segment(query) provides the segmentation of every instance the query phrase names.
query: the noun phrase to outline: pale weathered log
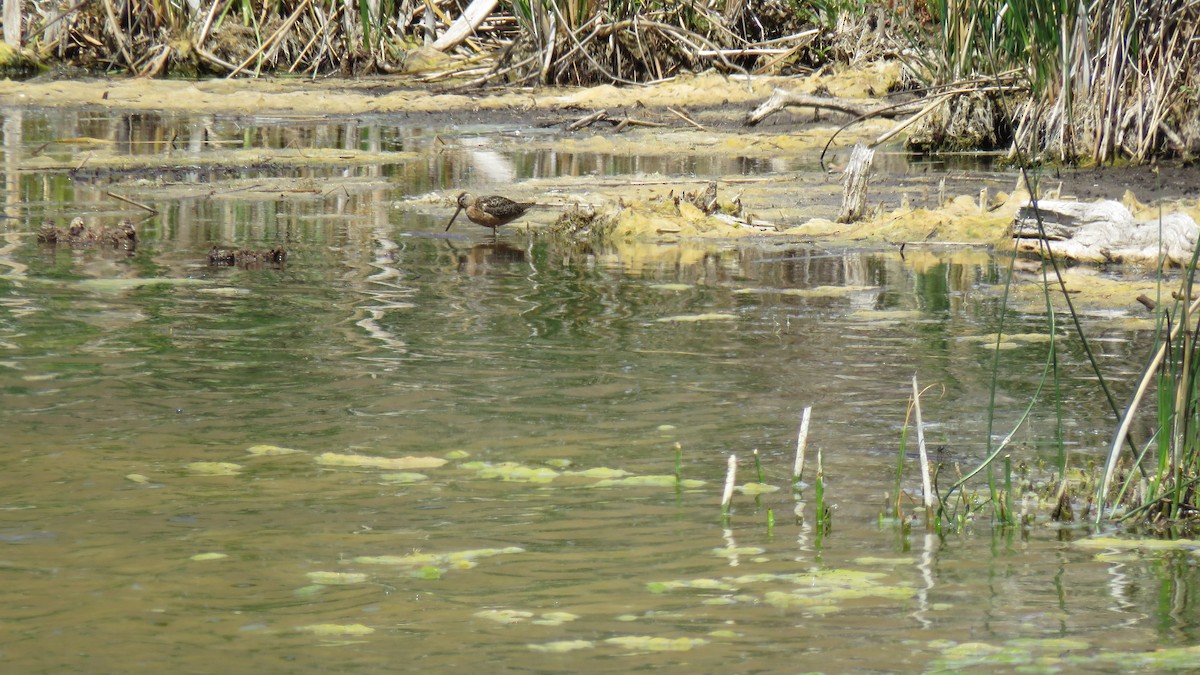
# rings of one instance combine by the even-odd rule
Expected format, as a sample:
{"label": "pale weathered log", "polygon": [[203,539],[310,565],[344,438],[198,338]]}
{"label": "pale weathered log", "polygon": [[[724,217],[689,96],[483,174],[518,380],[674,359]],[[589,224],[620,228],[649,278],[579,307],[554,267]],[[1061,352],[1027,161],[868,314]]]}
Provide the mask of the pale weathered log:
{"label": "pale weathered log", "polygon": [[836,220],[840,223],[850,223],[861,219],[866,212],[866,196],[870,169],[875,151],[860,143],[852,150],[850,160],[843,174],[843,200],[841,213]]}
{"label": "pale weathered log", "polygon": [[3,0],[3,8],[4,40],[7,45],[15,49],[20,49],[22,40],[21,24],[22,20],[22,0]]}
{"label": "pale weathered log", "polygon": [[473,0],[460,17],[448,28],[446,32],[433,43],[432,47],[439,51],[446,51],[455,47],[471,35],[483,22],[497,6],[499,0]]}
{"label": "pale weathered log", "polygon": [[909,114],[921,106],[917,104],[899,106],[880,104],[874,99],[847,99],[834,97],[820,96],[791,92],[781,89],[776,89],[771,97],[748,115],[744,122],[746,126],[754,126],[770,115],[790,106],[832,110],[860,117],[874,116],[892,118]]}
{"label": "pale weathered log", "polygon": [[1160,257],[1169,264],[1184,265],[1190,260],[1200,227],[1188,214],[1181,212],[1166,214],[1160,219],[1138,221],[1121,203],[1110,200],[1090,203],[1061,200],[1041,200],[1036,203],[1036,212],[1032,203],[1022,207],[1014,218],[1011,231],[1019,251],[1087,262],[1134,262],[1156,264]]}

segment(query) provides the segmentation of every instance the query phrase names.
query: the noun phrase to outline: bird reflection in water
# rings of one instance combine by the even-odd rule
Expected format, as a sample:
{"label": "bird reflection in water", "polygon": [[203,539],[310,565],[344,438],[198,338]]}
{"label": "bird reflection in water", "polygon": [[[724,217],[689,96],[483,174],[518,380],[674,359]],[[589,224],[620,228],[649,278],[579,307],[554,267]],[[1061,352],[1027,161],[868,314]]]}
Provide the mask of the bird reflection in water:
{"label": "bird reflection in water", "polygon": [[503,242],[492,241],[475,245],[465,252],[457,251],[458,271],[473,276],[480,276],[488,273],[489,268],[493,268],[515,264],[523,263],[527,257],[525,251]]}

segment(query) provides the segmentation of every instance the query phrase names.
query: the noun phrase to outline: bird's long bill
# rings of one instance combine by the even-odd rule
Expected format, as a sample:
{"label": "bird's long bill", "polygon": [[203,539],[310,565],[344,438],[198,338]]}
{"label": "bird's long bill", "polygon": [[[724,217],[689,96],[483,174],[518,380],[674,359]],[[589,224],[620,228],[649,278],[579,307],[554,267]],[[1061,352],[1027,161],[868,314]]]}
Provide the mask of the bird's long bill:
{"label": "bird's long bill", "polygon": [[458,214],[462,211],[462,207],[459,206],[446,226],[445,231],[448,231],[457,217]]}

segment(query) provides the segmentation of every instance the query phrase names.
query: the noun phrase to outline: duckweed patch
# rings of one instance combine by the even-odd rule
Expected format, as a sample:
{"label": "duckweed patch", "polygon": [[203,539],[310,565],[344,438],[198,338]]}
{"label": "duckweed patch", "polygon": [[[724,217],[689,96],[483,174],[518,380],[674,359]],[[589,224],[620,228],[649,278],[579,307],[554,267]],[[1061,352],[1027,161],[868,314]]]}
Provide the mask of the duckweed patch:
{"label": "duckweed patch", "polygon": [[998,343],[1000,349],[1013,349],[1024,345],[1049,342],[1052,336],[1042,333],[994,334],[963,337],[959,339],[965,342],[975,343],[984,348],[996,348]]}
{"label": "duckweed patch", "polygon": [[314,624],[298,627],[296,631],[313,634],[322,637],[336,637],[359,636],[369,635],[375,632],[374,628],[366,626],[362,624],[339,624],[326,623],[322,624]]}
{"label": "duckweed patch", "polygon": [[692,315],[679,315],[657,318],[656,322],[677,323],[703,322],[712,321],[730,321],[739,319],[736,315],[725,313],[703,313]]}
{"label": "duckweed patch", "polygon": [[744,555],[759,555],[765,553],[765,549],[757,547],[722,547],[711,550],[716,556],[726,558],[732,558]]}
{"label": "duckweed patch", "polygon": [[601,467],[579,471],[566,471],[563,475],[591,478],[611,480],[625,477],[630,475],[629,472],[623,470]]}
{"label": "duckweed patch", "polygon": [[94,279],[84,279],[76,282],[80,287],[90,291],[104,293],[118,293],[156,285],[177,286],[206,285],[214,282],[204,279],[182,278],[96,278]]}
{"label": "duckweed patch", "polygon": [[380,480],[392,483],[416,483],[428,480],[428,476],[420,473],[406,472],[398,472],[394,473],[384,473],[379,476]]}
{"label": "duckweed patch", "polygon": [[251,446],[247,450],[247,454],[254,456],[283,456],[295,454],[302,454],[304,451],[296,449],[264,444]]}
{"label": "duckweed patch", "polygon": [[376,468],[397,471],[409,469],[436,468],[443,466],[448,460],[435,457],[419,457],[409,456],[394,458],[355,454],[342,454],[330,452],[325,452],[315,458],[316,463],[326,466],[341,467]]}
{"label": "duckweed patch", "polygon": [[1117,551],[1189,551],[1200,554],[1200,540],[1188,539],[1165,540],[1161,539],[1125,539],[1114,537],[1097,536],[1080,539],[1072,542],[1073,547],[1098,550]]}
{"label": "duckweed patch", "polygon": [[555,626],[577,620],[579,616],[570,612],[558,611],[542,613],[539,618],[530,622],[537,625],[551,626]]}
{"label": "duckweed patch", "polygon": [[700,638],[669,638],[631,635],[629,636],[619,636],[606,639],[605,643],[640,651],[688,651],[696,647],[708,644],[708,640]]}
{"label": "duckweed patch", "polygon": [[529,611],[509,609],[490,609],[475,612],[473,616],[506,625],[527,621],[534,625],[557,626],[578,619],[578,615],[567,612],[547,612],[539,614]]}
{"label": "duckweed patch", "polygon": [[505,625],[517,623],[532,618],[534,613],[526,611],[507,609],[492,609],[475,612],[473,616]]}
{"label": "duckweed patch", "polygon": [[[762,601],[780,608],[803,608],[812,612],[826,613],[839,610],[838,601],[868,598],[879,598],[889,600],[906,600],[915,596],[915,590],[906,584],[893,585],[883,582],[888,577],[885,573],[842,569],[826,569],[807,572],[778,574],[768,573],[712,578],[703,578],[650,582],[646,588],[653,593],[665,593],[678,590],[720,591],[729,594],[740,594],[735,600],[739,602],[755,602],[759,599],[744,590],[749,586],[785,583],[795,585],[795,589],[788,591],[773,589],[765,591]],[[723,556],[728,549],[715,549],[716,553]]]}
{"label": "duckweed patch", "polygon": [[779,490],[779,487],[763,483],[749,483],[736,487],[736,490],[747,495],[757,495],[775,492]]}
{"label": "duckweed patch", "polygon": [[534,651],[549,653],[565,653],[582,649],[588,649],[596,647],[593,642],[584,640],[567,640],[536,644],[527,644],[528,648]]}
{"label": "duckweed patch", "polygon": [[1093,666],[1101,664],[1113,664],[1126,671],[1135,670],[1180,670],[1192,672],[1200,660],[1200,646],[1188,646],[1184,647],[1168,647],[1146,652],[1105,652],[1092,657],[1070,655],[1064,660],[1067,664],[1078,666]]}
{"label": "duckweed patch", "polygon": [[[1091,644],[1083,640],[1058,638],[1046,639],[1023,638],[1006,641],[1000,645],[978,642],[957,643],[950,641],[933,641],[929,646],[940,651],[941,655],[929,663],[929,669],[935,671],[960,672],[965,669],[1002,667],[1015,668],[1028,672],[1058,672],[1066,665],[1089,666],[1113,657],[1112,662],[1145,667],[1150,665],[1150,661],[1124,660],[1128,658],[1145,656],[1141,654],[1064,655],[1065,652],[1086,650],[1091,648]],[[1196,655],[1195,651],[1191,657],[1194,666]]]}
{"label": "duckweed patch", "polygon": [[760,288],[756,287],[737,289],[733,294],[775,294],[804,297],[822,297],[833,298],[865,292],[882,292],[883,288],[876,286],[855,285],[835,286],[822,285],[810,288]]}
{"label": "duckweed patch", "polygon": [[368,579],[368,575],[363,573],[351,573],[320,571],[316,571],[305,574],[313,583],[327,586],[332,585],[352,585],[366,582]]}
{"label": "duckweed patch", "polygon": [[433,580],[438,579],[449,569],[469,569],[475,567],[480,559],[502,555],[524,553],[525,549],[513,546],[499,549],[495,548],[476,549],[447,553],[415,553],[403,556],[359,556],[352,560],[358,564],[403,567],[411,568],[410,574],[418,578]]}
{"label": "duckweed patch", "polygon": [[546,483],[551,482],[560,475],[559,472],[547,467],[532,467],[514,462],[506,462],[494,463],[478,461],[461,464],[460,468],[476,472],[479,477],[485,479],[498,479],[511,482]]}
{"label": "duckweed patch", "polygon": [[239,474],[243,467],[242,465],[228,462],[193,462],[186,465],[186,469],[191,473],[196,475],[215,476],[231,476]]}
{"label": "duckweed patch", "polygon": [[675,476],[667,475],[645,475],[641,476],[630,476],[622,478],[606,479],[598,481],[591,486],[595,488],[612,487],[673,487],[678,486],[690,489],[706,485],[705,481],[693,479],[687,479],[677,480]]}

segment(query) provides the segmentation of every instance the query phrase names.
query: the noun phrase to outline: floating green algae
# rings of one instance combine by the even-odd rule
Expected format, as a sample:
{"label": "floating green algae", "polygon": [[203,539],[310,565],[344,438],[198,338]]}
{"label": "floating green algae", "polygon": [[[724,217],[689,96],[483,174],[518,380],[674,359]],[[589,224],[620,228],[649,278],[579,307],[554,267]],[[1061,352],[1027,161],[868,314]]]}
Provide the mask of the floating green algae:
{"label": "floating green algae", "polygon": [[756,495],[769,493],[777,491],[780,489],[779,487],[763,483],[749,483],[736,487],[735,489],[740,492],[747,495]]}
{"label": "floating green algae", "polygon": [[465,458],[470,457],[470,453],[464,450],[455,450],[453,451],[447,452],[445,456],[447,460],[460,460]]}
{"label": "floating green algae", "polygon": [[492,609],[475,612],[473,616],[506,625],[520,622],[531,618],[535,615],[532,612],[508,609]]}
{"label": "floating green algae", "polygon": [[193,462],[186,465],[186,469],[191,473],[198,475],[217,476],[229,476],[236,475],[243,469],[242,465],[228,462]]}
{"label": "floating green algae", "polygon": [[746,288],[735,290],[733,294],[768,294],[772,293],[784,295],[807,297],[837,297],[861,292],[882,291],[882,287],[858,285],[832,286],[827,285],[810,288]]}
{"label": "floating green algae", "polygon": [[629,636],[619,636],[606,639],[605,643],[616,645],[629,649],[645,651],[687,651],[699,646],[709,644],[707,640],[699,638],[669,638],[631,635]]}
{"label": "floating green algae", "polygon": [[567,640],[565,641],[558,641],[539,644],[527,644],[528,648],[535,651],[547,653],[565,653],[582,649],[594,648],[595,644],[593,642],[584,640]]}
{"label": "floating green algae", "polygon": [[897,566],[914,564],[915,560],[910,557],[898,557],[888,558],[882,557],[862,556],[853,560],[855,564],[866,566]]}
{"label": "floating green algae", "polygon": [[254,456],[284,456],[294,454],[301,454],[305,451],[289,448],[264,444],[252,446],[246,450],[248,454]]}
{"label": "floating green algae", "polygon": [[103,279],[86,279],[76,282],[79,287],[90,291],[103,292],[121,292],[151,286],[176,286],[205,285],[215,283],[205,279],[183,278],[105,278]]}
{"label": "floating green algae", "polygon": [[1134,670],[1150,671],[1179,670],[1194,672],[1200,660],[1200,645],[1180,647],[1167,647],[1145,652],[1104,652],[1091,657],[1079,655],[1069,655],[1062,660],[1071,665],[1087,667],[1103,664],[1113,664],[1119,666],[1121,670],[1128,672]]}
{"label": "floating green algae", "polygon": [[539,618],[535,619],[531,623],[538,625],[555,626],[577,620],[579,616],[569,612],[557,611],[542,613]]}
{"label": "floating green algae", "polygon": [[514,462],[502,462],[493,464],[489,462],[475,461],[459,465],[462,469],[475,471],[480,478],[489,479],[498,478],[505,481],[512,482],[547,483],[552,482],[560,473],[548,467],[531,467]]}
{"label": "floating green algae", "polygon": [[[806,572],[777,574],[769,573],[754,574],[732,577],[684,579],[650,582],[646,589],[653,593],[665,593],[678,590],[720,591],[726,593],[739,593],[749,586],[786,583],[796,587],[789,591],[769,589],[763,597],[765,602],[781,608],[800,607],[816,612],[836,611],[836,602],[862,598],[879,598],[889,600],[905,600],[915,596],[915,590],[909,586],[883,583],[888,577],[884,573],[841,569],[825,569]],[[734,598],[741,602],[753,599],[748,595],[744,598]],[[723,552],[729,549],[714,549]]]}
{"label": "floating green algae", "polygon": [[362,573],[331,572],[323,571],[315,571],[305,574],[313,583],[323,585],[352,585],[366,582],[369,575]]}
{"label": "floating green algae", "polygon": [[781,609],[803,609],[811,613],[822,614],[833,613],[841,609],[830,603],[828,597],[812,596],[803,594],[774,591],[769,591],[763,595],[763,601],[772,606]]}
{"label": "floating green algae", "polygon": [[393,458],[355,454],[342,454],[330,452],[320,454],[314,459],[317,463],[325,466],[344,467],[375,468],[398,471],[410,469],[431,468],[436,468],[445,464],[448,460],[435,457],[419,457],[409,456]]}
{"label": "floating green algae", "polygon": [[418,553],[402,556],[360,556],[353,559],[358,564],[410,567],[414,576],[427,579],[438,579],[447,569],[468,569],[474,567],[479,559],[502,555],[524,553],[525,549],[518,547],[508,547],[500,549],[494,548],[468,550],[448,553]]}
{"label": "floating green algae", "polygon": [[690,479],[679,480],[674,475],[642,475],[600,480],[590,487],[673,487],[678,486],[691,489],[705,485],[705,481]]}
{"label": "floating green algae", "polygon": [[967,336],[958,338],[965,342],[973,342],[985,348],[992,348],[996,346],[999,337],[999,344],[1001,349],[1011,349],[1022,345],[1038,343],[1049,342],[1051,338],[1050,334],[1040,333],[1022,333],[1018,334],[991,334],[975,336]]}
{"label": "floating green algae", "polygon": [[603,467],[597,467],[595,468],[578,471],[565,471],[563,475],[588,478],[605,479],[615,479],[630,476],[629,472],[622,470]]}
{"label": "floating green algae", "polygon": [[729,321],[738,319],[737,315],[722,313],[704,313],[693,315],[680,315],[657,318],[656,322],[673,323],[705,322],[710,321]]}
{"label": "floating green algae", "polygon": [[886,325],[897,322],[911,323],[913,321],[923,319],[923,314],[918,310],[858,310],[847,315],[848,319],[868,321],[875,325]]}
{"label": "floating green algae", "polygon": [[[1161,668],[1170,667],[1163,663],[1155,663],[1153,659],[1142,659],[1154,653],[1079,655],[1063,653],[1091,649],[1092,645],[1084,640],[1064,638],[1022,638],[1007,641],[1001,645],[979,642],[958,643],[946,640],[932,641],[927,646],[942,653],[929,663],[929,671],[962,672],[966,670],[1004,668],[1014,668],[1021,672],[1060,672],[1067,666],[1086,669],[1093,668],[1101,661],[1110,661],[1138,669],[1150,667]],[[1194,667],[1199,650],[1186,657],[1187,667]]]}
{"label": "floating green algae", "polygon": [[507,625],[528,620],[531,624],[547,626],[557,626],[578,619],[578,615],[567,612],[547,612],[539,615],[529,611],[509,609],[491,609],[475,612],[473,616]]}
{"label": "floating green algae", "polygon": [[428,480],[428,476],[424,474],[409,472],[396,472],[394,473],[386,473],[380,474],[379,478],[385,482],[400,483],[415,483]]}
{"label": "floating green algae", "polygon": [[1165,551],[1180,550],[1193,551],[1200,550],[1200,541],[1191,539],[1164,540],[1160,539],[1126,539],[1103,536],[1095,536],[1072,541],[1071,545],[1080,548],[1091,549],[1127,551],[1135,550],[1156,551]]}
{"label": "floating green algae", "polygon": [[765,549],[758,547],[721,547],[712,549],[712,553],[719,557],[728,558],[732,558],[741,556],[758,555],[765,553]]}
{"label": "floating green algae", "polygon": [[194,555],[189,558],[189,560],[196,561],[207,561],[224,559],[230,557],[226,554],[217,552],[208,552]]}
{"label": "floating green algae", "polygon": [[323,637],[363,636],[374,633],[376,629],[360,624],[327,624],[315,624],[298,627],[296,631],[309,633]]}

